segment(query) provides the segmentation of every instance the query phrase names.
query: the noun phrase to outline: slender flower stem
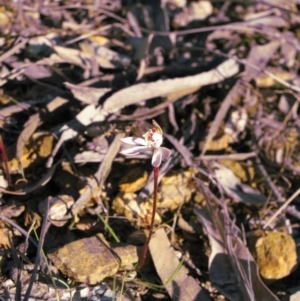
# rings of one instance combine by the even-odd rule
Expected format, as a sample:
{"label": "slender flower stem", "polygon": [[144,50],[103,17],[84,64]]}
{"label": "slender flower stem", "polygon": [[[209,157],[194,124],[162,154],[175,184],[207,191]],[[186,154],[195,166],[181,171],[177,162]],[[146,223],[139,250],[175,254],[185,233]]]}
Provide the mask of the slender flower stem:
{"label": "slender flower stem", "polygon": [[158,123],[154,120],[152,120],[153,127],[143,135],[143,138],[134,137],[130,137],[122,138],[121,141],[132,146],[131,148],[123,150],[120,153],[124,155],[134,155],[151,149],[153,151],[151,163],[153,167],[154,180],[153,203],[152,214],[151,219],[150,230],[149,235],[146,242],[143,247],[141,259],[137,267],[137,271],[143,267],[149,246],[150,241],[153,234],[154,223],[155,219],[157,197],[159,168],[163,160],[168,160],[171,154],[171,150],[167,148],[161,146],[163,139],[163,132]]}
{"label": "slender flower stem", "polygon": [[153,203],[151,220],[149,234],[146,242],[143,247],[141,258],[141,259],[138,265],[137,270],[140,270],[143,266],[145,262],[146,257],[149,246],[150,241],[152,237],[154,225],[156,209],[157,201],[158,180],[159,171],[159,167],[154,167],[153,165],[154,182],[153,199]]}
{"label": "slender flower stem", "polygon": [[2,158],[4,163],[4,167],[7,179],[8,185],[11,186],[11,179],[8,166],[8,160],[5,148],[1,134],[0,135],[0,150],[2,154]]}

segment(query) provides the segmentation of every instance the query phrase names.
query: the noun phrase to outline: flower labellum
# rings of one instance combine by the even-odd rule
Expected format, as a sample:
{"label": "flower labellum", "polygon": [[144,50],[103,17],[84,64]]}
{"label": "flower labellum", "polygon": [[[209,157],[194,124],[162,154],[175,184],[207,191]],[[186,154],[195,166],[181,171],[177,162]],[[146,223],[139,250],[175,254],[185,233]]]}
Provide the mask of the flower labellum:
{"label": "flower labellum", "polygon": [[148,150],[150,149],[153,150],[152,163],[152,167],[159,167],[162,161],[162,160],[166,160],[170,157],[171,151],[167,148],[161,146],[163,139],[163,133],[161,127],[153,119],[152,122],[154,127],[152,128],[143,135],[143,138],[133,137],[127,137],[120,140],[124,143],[131,145],[133,145],[133,147],[124,150],[119,153],[126,155],[131,155],[133,156]]}

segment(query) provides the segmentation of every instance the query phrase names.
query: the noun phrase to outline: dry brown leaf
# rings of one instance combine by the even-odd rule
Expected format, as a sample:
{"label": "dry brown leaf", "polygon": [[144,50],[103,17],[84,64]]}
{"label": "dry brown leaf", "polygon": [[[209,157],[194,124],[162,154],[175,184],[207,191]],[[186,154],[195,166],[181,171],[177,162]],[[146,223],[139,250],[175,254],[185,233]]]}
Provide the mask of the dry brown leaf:
{"label": "dry brown leaf", "polygon": [[289,275],[297,266],[297,258],[296,245],[294,240],[289,234],[282,232],[265,232],[266,236],[260,237],[257,241],[255,246],[256,254],[256,258],[260,273],[265,279],[274,280],[280,279]]}
{"label": "dry brown leaf", "polygon": [[163,228],[161,228],[156,230],[149,244],[149,249],[157,272],[169,295],[173,301],[189,301],[193,300],[210,301],[211,299],[207,292],[205,291],[193,277],[189,276],[186,268],[182,264],[180,267],[180,262]]}
{"label": "dry brown leaf", "polygon": [[229,59],[216,68],[209,71],[201,73],[197,75],[165,80],[159,80],[155,82],[137,84],[121,90],[115,93],[106,100],[103,106],[103,110],[110,113],[117,112],[121,109],[132,104],[136,104],[149,99],[161,96],[164,97],[172,93],[178,93],[183,90],[187,91],[197,87],[200,89],[203,86],[220,82],[227,78],[229,78],[236,74],[239,70],[239,66],[234,59]]}
{"label": "dry brown leaf", "polygon": [[[283,9],[283,13],[284,11],[285,10],[290,10],[296,12],[297,10],[297,5],[296,7],[297,0],[286,1],[284,0],[265,0],[264,2],[267,4],[269,4],[275,7]],[[299,1],[298,2],[299,4]]]}
{"label": "dry brown leaf", "polygon": [[[11,122],[10,119],[12,116],[12,115],[22,111],[30,109],[33,106],[44,102],[43,100],[40,100],[36,101],[32,101],[20,102],[17,104],[11,105],[0,109],[0,120],[2,119],[9,123]],[[26,127],[26,125],[30,123],[32,120],[32,119],[36,118],[35,115],[33,115],[24,126]]]}
{"label": "dry brown leaf", "polygon": [[281,47],[281,53],[283,57],[281,60],[281,65],[282,67],[285,63],[287,67],[293,69],[297,60],[298,46],[296,45],[299,45],[299,40],[296,36],[290,35],[290,32],[286,32],[287,38],[287,39],[286,43],[282,44]]}
{"label": "dry brown leaf", "polygon": [[81,163],[83,164],[93,162],[102,162],[105,155],[104,153],[101,153],[93,151],[84,151],[81,153],[77,153],[74,157],[74,162],[77,163]]}
{"label": "dry brown leaf", "polygon": [[95,46],[95,50],[97,61],[97,62],[100,66],[112,69],[115,69],[117,65],[118,66],[128,66],[131,62],[131,58],[128,56],[120,54],[117,52],[107,47],[97,44],[93,43],[94,48]]}

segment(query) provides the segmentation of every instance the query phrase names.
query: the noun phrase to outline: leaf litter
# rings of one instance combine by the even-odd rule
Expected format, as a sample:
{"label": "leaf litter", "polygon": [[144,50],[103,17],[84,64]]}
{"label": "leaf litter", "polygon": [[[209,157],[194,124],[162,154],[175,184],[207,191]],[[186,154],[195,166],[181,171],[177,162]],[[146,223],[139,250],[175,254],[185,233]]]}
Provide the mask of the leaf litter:
{"label": "leaf litter", "polygon": [[[30,297],[42,300],[62,300],[98,298],[114,300],[295,300],[299,291],[299,272],[297,254],[299,239],[299,181],[300,123],[298,115],[299,105],[299,1],[268,1],[247,3],[196,1],[143,1],[139,4],[129,1],[71,1],[63,2],[24,1],[20,4],[4,2],[0,7],[0,24],[3,35],[0,39],[0,123],[3,142],[0,182],[0,230],[1,294],[5,300],[26,300]],[[154,230],[145,263],[141,270],[136,270],[151,221],[154,175],[151,171],[150,152],[127,158],[120,155],[121,139],[131,136],[136,126],[140,138],[153,118],[163,128],[164,145],[172,150],[170,158],[161,164]]]}

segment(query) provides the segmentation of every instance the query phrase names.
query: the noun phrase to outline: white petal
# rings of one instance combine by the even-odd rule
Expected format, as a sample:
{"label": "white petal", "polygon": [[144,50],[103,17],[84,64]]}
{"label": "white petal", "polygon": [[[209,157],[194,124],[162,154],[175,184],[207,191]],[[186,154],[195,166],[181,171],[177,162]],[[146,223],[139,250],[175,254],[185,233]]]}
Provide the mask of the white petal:
{"label": "white petal", "polygon": [[152,160],[152,166],[155,167],[159,167],[162,161],[162,153],[160,148],[156,148],[153,153]]}
{"label": "white petal", "polygon": [[162,159],[164,160],[168,160],[171,154],[171,150],[167,148],[163,147],[160,147],[160,148],[162,155]]}
{"label": "white petal", "polygon": [[120,140],[124,143],[132,145],[146,145],[146,141],[142,138],[136,137],[127,137],[125,138],[121,138]]}
{"label": "white petal", "polygon": [[135,155],[140,153],[141,152],[150,149],[146,146],[137,146],[133,147],[120,151],[120,154],[127,155]]}

